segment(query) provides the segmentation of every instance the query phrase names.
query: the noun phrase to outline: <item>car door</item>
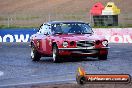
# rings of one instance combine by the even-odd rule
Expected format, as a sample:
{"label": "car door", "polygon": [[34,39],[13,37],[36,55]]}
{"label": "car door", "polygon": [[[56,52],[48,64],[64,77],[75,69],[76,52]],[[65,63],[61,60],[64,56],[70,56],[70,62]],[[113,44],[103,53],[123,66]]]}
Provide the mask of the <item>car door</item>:
{"label": "car door", "polygon": [[36,45],[38,49],[38,51],[44,54],[46,50],[45,51],[46,47],[46,43],[45,45],[46,41],[45,28],[44,30],[45,23],[44,25],[43,23],[40,27],[38,33],[37,31],[36,41]]}
{"label": "car door", "polygon": [[51,54],[51,49],[50,42],[51,28],[49,24],[44,24],[42,27],[41,32],[42,36],[41,37],[42,43],[42,47],[43,53],[47,54]]}

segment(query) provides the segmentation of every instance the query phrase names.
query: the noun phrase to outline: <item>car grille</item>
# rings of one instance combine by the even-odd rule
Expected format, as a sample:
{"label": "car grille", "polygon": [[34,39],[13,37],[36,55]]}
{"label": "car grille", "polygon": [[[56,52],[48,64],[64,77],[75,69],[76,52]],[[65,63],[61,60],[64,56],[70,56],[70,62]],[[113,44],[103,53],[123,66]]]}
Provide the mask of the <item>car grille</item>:
{"label": "car grille", "polygon": [[77,43],[77,47],[80,48],[90,47],[94,46],[94,41],[78,41]]}

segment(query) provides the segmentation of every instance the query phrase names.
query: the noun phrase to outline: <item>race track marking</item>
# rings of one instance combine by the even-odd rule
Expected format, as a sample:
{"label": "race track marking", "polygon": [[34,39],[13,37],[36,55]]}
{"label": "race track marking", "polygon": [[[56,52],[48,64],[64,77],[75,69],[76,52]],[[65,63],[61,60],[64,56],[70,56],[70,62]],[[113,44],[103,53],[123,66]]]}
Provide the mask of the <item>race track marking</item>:
{"label": "race track marking", "polygon": [[0,71],[0,76],[4,75],[4,72]]}

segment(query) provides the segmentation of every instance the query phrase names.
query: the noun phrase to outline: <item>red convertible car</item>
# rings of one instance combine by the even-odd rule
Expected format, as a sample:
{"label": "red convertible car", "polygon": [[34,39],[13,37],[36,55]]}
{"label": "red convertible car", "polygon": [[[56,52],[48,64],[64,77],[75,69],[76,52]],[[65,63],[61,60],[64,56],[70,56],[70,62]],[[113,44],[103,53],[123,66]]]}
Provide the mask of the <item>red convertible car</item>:
{"label": "red convertible car", "polygon": [[31,36],[31,59],[34,61],[39,61],[42,56],[47,57],[49,56],[53,58],[53,62],[58,62],[64,57],[98,57],[99,60],[105,60],[107,59],[108,49],[108,41],[102,36],[98,36],[95,34],[94,33],[91,27],[87,23],[75,21],[54,21],[46,23],[45,23],[41,25],[37,33]]}

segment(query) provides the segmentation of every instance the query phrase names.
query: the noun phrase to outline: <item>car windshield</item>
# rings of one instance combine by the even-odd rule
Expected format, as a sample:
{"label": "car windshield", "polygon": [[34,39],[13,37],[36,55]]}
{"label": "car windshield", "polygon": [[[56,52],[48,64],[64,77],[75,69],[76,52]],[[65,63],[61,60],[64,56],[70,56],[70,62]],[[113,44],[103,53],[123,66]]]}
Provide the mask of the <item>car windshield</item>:
{"label": "car windshield", "polygon": [[60,23],[58,24],[53,24],[52,27],[52,32],[55,34],[71,34],[69,33],[74,34],[91,34],[93,32],[91,28],[88,24],[82,23]]}

